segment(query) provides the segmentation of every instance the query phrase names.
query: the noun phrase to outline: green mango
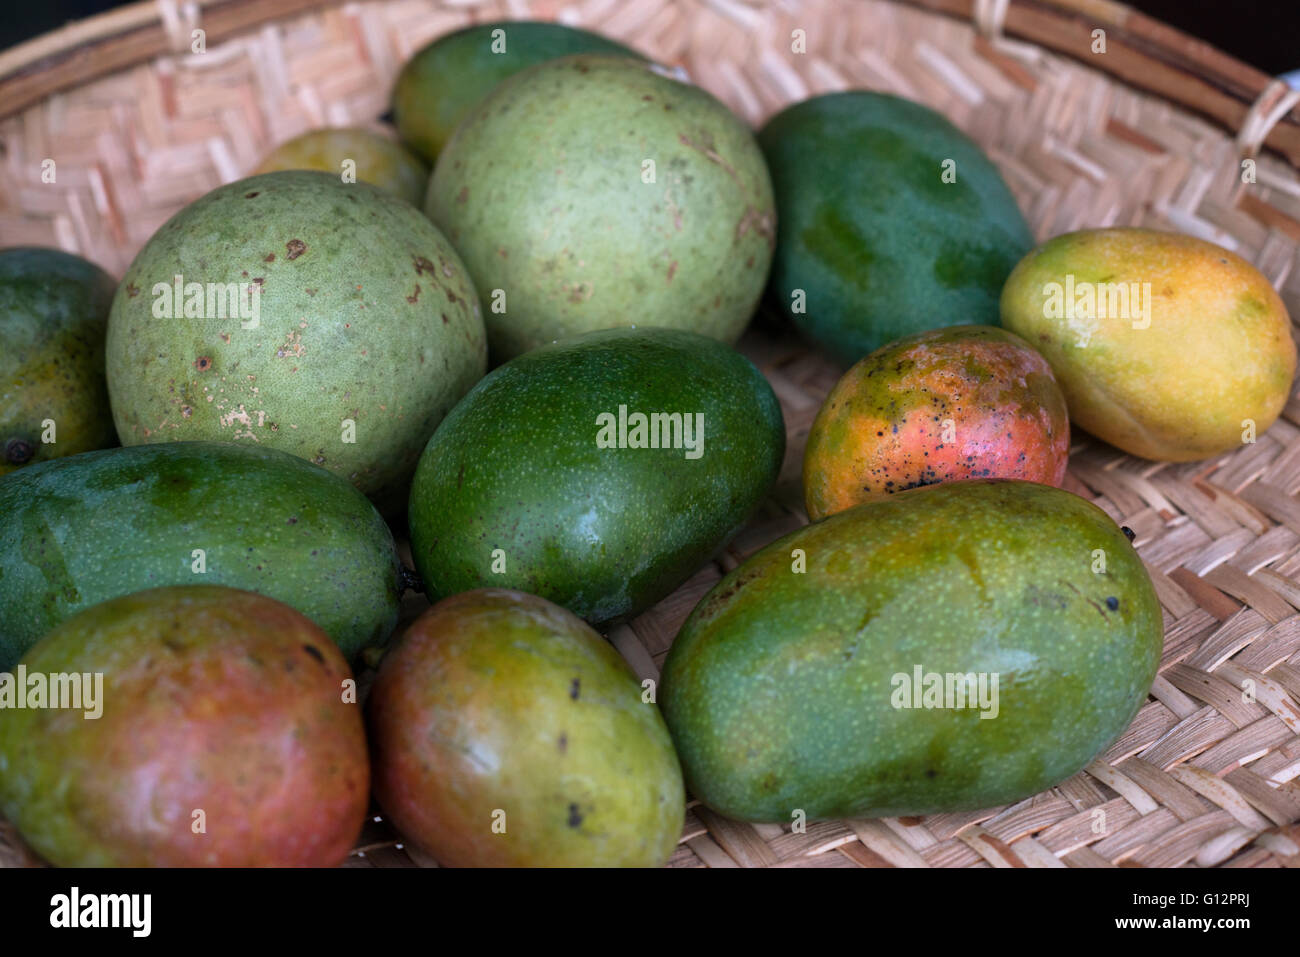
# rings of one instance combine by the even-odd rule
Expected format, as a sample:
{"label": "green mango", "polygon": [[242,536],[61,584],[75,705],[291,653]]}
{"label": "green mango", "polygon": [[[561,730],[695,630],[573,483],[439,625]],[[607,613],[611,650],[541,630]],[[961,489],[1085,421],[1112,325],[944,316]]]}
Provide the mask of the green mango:
{"label": "green mango", "polygon": [[424,209],[457,248],[489,307],[485,317],[493,360],[501,361],[556,339],[597,329],[639,325],[682,328],[730,343],[737,341],[761,297],[772,255],[775,227],[771,181],[750,129],[707,92],[664,75],[660,67],[624,57],[580,55],[542,63],[503,82],[466,119],[439,158],[429,185]]}
{"label": "green mango", "polygon": [[98,604],[63,622],[27,653],[14,673],[0,673],[0,808],[32,847],[55,865],[71,867],[327,867],[341,864],[359,836],[368,804],[369,765],[361,708],[344,693],[353,676],[342,656],[317,626],[286,605],[248,592],[208,584],[151,589]]}
{"label": "green mango", "polygon": [[429,167],[407,148],[387,137],[367,129],[357,128],[327,128],[308,131],[279,145],[266,156],[252,175],[283,170],[305,169],[327,172],[341,178],[345,171],[344,163],[350,161],[356,178],[385,190],[418,207],[422,202],[429,174]]}
{"label": "green mango", "polygon": [[[431,596],[446,596],[482,586],[515,588],[540,595],[597,624],[633,616],[671,592],[733,536],[774,483],[783,457],[785,433],[779,404],[765,378],[745,357],[712,339],[676,329],[609,329],[574,337],[520,356],[493,371],[453,410],[426,446],[415,474],[408,511],[413,559]],[[679,415],[672,427],[657,419],[636,428],[635,415]],[[653,442],[657,447],[635,447],[637,441]]]}
{"label": "green mango", "polygon": [[482,589],[445,599],[418,619],[383,660],[367,701],[376,798],[398,830],[445,866],[657,866],[669,859],[685,823],[681,771],[660,712],[617,652],[587,625],[561,608],[536,597],[502,589]]}
{"label": "green mango", "polygon": [[893,340],[938,327],[966,324],[998,325],[1001,284],[1033,243],[1033,236],[1003,178],[979,147],[941,115],[916,103],[886,94],[853,91],[823,95],[797,103],[771,118],[757,137],[774,180],[779,226],[768,296],[805,334],[847,366]]}
{"label": "green mango", "polygon": [[[726,576],[702,599],[677,636],[663,667],[659,697],[692,794],[719,812],[741,820],[787,822],[801,810],[808,819],[913,815],[993,807],[1031,796],[1075,774],[1119,737],[1145,700],[1162,654],[1162,613],[1148,573],[1121,529],[1098,507],[1062,489],[1015,480],[971,480],[917,488],[838,513],[768,545]],[[949,677],[972,675],[969,686]]]}
{"label": "green mango", "polygon": [[0,478],[0,632],[0,670],[7,669],[48,630],[83,609],[117,596],[161,585],[202,584],[226,585],[272,596],[310,617],[351,657],[364,647],[384,642],[396,625],[402,571],[390,530],[371,504],[345,481],[296,457],[272,449],[224,443],[189,442],[104,450],[44,463]]}
{"label": "green mango", "polygon": [[220,187],[183,209],[159,229],[135,258],[118,290],[109,320],[106,349],[107,379],[116,429],[124,445],[190,440],[240,441],[290,452],[344,477],[387,510],[404,500],[416,459],[443,415],[486,370],[485,336],[478,297],[460,258],[434,226],[411,205],[367,183],[344,184],[337,175],[302,170],[267,173]]}
{"label": "green mango", "polygon": [[594,33],[556,23],[529,21],[501,21],[471,26],[433,40],[410,58],[399,73],[392,95],[393,120],[402,138],[432,164],[466,114],[503,80],[528,67],[560,57],[581,53],[607,53],[639,58],[639,54],[617,42]]}
{"label": "green mango", "polygon": [[114,445],[116,438],[109,409],[103,368],[105,327],[116,284],[106,272],[80,257],[53,249],[19,247],[0,250],[0,477],[26,465]]}

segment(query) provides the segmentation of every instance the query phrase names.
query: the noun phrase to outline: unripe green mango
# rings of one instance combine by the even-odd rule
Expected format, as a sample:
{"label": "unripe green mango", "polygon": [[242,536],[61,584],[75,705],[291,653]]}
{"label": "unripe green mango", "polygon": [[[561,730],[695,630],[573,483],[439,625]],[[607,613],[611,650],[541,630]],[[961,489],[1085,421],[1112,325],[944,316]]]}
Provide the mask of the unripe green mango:
{"label": "unripe green mango", "polygon": [[640,328],[603,330],[563,340],[517,357],[488,374],[453,410],[428,443],[413,480],[408,514],[413,558],[431,596],[444,597],[486,585],[515,588],[542,596],[597,624],[634,616],[673,591],[737,533],[777,478],[786,440],[779,403],[761,372],[741,354],[716,341],[680,330]]}
{"label": "unripe green mango", "polygon": [[26,465],[109,446],[116,442],[105,383],[104,366],[105,327],[116,284],[106,272],[82,258],[54,249],[19,247],[0,251],[0,477]]}
{"label": "unripe green mango", "polygon": [[505,80],[467,117],[440,156],[430,181],[424,209],[460,252],[484,300],[490,350],[498,362],[557,339],[598,329],[639,325],[681,328],[731,343],[737,340],[753,313],[765,283],[774,245],[775,219],[770,177],[750,129],[705,90],[664,76],[659,67],[626,57],[583,55],[551,60]]}
{"label": "unripe green mango", "polygon": [[1000,172],[976,144],[939,113],[906,99],[865,90],[821,95],[793,104],[770,119],[758,135],[775,187],[779,227],[769,289],[773,301],[800,330],[847,366],[895,339],[944,326],[971,324],[998,325],[998,294],[1011,269],[1032,244],[1033,236]]}
{"label": "unripe green mango", "polygon": [[368,500],[344,480],[285,452],[227,443],[186,442],[104,450],[35,465],[0,479],[0,655],[0,670],[11,667],[45,632],[82,609],[114,597],[159,585],[222,584],[261,593],[286,603],[311,618],[351,657],[365,646],[384,642],[396,624],[401,570],[390,530]]}
{"label": "unripe green mango", "polygon": [[376,797],[399,830],[446,866],[658,866],[667,860],[682,833],[685,799],[679,764],[657,706],[613,647],[574,615],[538,597],[502,589],[481,589],[447,598],[418,618],[383,660],[367,701]]}
{"label": "unripe green mango", "polygon": [[[1163,648],[1161,612],[1149,575],[1121,529],[1098,507],[1062,489],[1015,480],[971,480],[918,488],[835,514],[770,544],[722,579],[700,602],[681,630],[663,666],[660,699],[692,794],[727,817],[786,823],[801,810],[809,819],[907,815],[986,808],[1034,795],[1077,772],[1121,735],[1146,698]],[[948,675],[974,675],[969,697],[948,696]],[[926,698],[931,675],[942,676],[943,696]]]}
{"label": "unripe green mango", "polygon": [[640,57],[635,51],[598,34],[557,23],[529,21],[499,21],[471,26],[436,38],[408,59],[397,79],[392,96],[393,119],[403,139],[429,162],[434,162],[458,124],[498,83],[526,68],[559,57],[581,53],[604,53]]}
{"label": "unripe green mango", "polygon": [[[413,206],[365,182],[344,184],[336,174],[298,170],[269,173],[221,186],[184,208],[159,229],[135,258],[118,290],[109,319],[106,353],[108,387],[117,431],[124,445],[209,439],[259,444],[293,453],[344,477],[386,509],[400,505],[421,449],[445,413],[486,370],[486,342],[478,298],[463,263],[440,232]],[[232,314],[229,297],[233,291],[240,313]]]}

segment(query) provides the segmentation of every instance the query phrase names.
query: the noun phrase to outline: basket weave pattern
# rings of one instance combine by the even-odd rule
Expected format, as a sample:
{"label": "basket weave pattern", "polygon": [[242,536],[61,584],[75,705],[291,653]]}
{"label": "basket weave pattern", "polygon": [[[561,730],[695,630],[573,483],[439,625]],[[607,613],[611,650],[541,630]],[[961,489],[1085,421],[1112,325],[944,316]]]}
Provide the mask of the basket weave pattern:
{"label": "basket weave pattern", "polygon": [[[1271,152],[1255,156],[1257,183],[1241,184],[1241,159],[1256,147],[1176,106],[1122,84],[1106,72],[1105,54],[1092,65],[977,31],[974,25],[907,4],[872,1],[744,2],[737,0],[581,0],[575,3],[397,0],[318,9],[259,27],[197,53],[165,56],[59,93],[0,121],[0,245],[39,244],[72,249],[119,275],[153,231],[185,203],[252,168],[271,146],[315,126],[369,124],[386,111],[388,90],[400,64],[428,39],[471,22],[527,16],[561,20],[606,33],[663,62],[678,64],[752,125],[805,96],[860,86],[895,93],[937,108],[982,145],[999,165],[1039,238],[1083,227],[1130,224],[1180,230],[1226,245],[1257,265],[1281,292],[1293,317],[1300,315],[1300,176]],[[918,818],[814,822],[796,834],[787,826],[738,824],[693,804],[672,866],[1300,866],[1300,405],[1294,394],[1281,419],[1255,443],[1209,461],[1175,466],[1139,460],[1077,435],[1066,485],[1132,528],[1164,609],[1165,648],[1153,694],[1122,737],[1092,765],[1057,787],[1010,807]],[[654,677],[681,622],[712,583],[749,553],[805,522],[799,472],[807,429],[839,371],[791,336],[752,330],[741,345],[772,382],[786,416],[789,449],[777,490],[727,552],[659,605],[609,636],[639,674]],[[376,818],[368,826],[349,866],[432,865]],[[0,863],[33,863],[10,828],[0,822]],[[56,182],[40,182],[45,158],[56,160]],[[794,30],[804,30],[807,53],[790,52]],[[426,604],[412,596],[404,609],[408,618]],[[185,23],[172,28],[188,51]]]}

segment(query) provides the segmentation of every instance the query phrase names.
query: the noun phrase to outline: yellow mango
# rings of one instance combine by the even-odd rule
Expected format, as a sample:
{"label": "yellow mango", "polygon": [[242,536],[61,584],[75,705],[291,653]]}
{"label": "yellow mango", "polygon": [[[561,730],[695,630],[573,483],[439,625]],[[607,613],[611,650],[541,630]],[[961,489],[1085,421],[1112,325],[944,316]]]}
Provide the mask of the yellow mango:
{"label": "yellow mango", "polygon": [[1044,242],[1016,265],[1003,290],[1000,307],[1003,326],[1029,341],[1047,359],[1066,398],[1072,423],[1129,453],[1155,460],[1192,461],[1229,451],[1263,433],[1278,417],[1290,392],[1298,358],[1286,307],[1267,279],[1246,260],[1214,244],[1185,235],[1138,228],[1106,228],[1069,233]]}
{"label": "yellow mango", "polygon": [[266,156],[252,175],[285,170],[306,169],[332,173],[341,177],[346,173],[361,181],[370,183],[418,206],[422,203],[429,173],[427,165],[403,145],[372,131],[356,128],[329,128],[310,131],[283,143]]}

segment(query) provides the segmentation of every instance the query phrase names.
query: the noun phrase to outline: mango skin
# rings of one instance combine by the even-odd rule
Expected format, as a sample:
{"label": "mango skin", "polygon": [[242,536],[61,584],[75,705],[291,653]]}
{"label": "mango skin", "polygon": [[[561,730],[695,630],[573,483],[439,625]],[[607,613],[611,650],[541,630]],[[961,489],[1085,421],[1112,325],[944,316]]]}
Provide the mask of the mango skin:
{"label": "mango skin", "polygon": [[[383,661],[368,700],[376,798],[399,830],[447,867],[549,866],[659,866],[672,854],[684,824],[684,794],[680,768],[657,705],[644,701],[640,684],[617,652],[577,617],[540,598],[502,589],[482,589],[447,598],[418,618]],[[493,832],[496,812],[505,811],[505,833]]]}
{"label": "mango skin", "polygon": [[[266,594],[297,609],[326,631],[350,659],[365,646],[384,643],[395,626],[398,614],[400,566],[391,532],[369,501],[342,479],[288,454],[270,449],[224,443],[193,442],[104,450],[44,463],[0,479],[0,636],[0,670],[8,669],[48,630],[90,606],[121,595],[161,585],[206,584],[230,586]],[[194,550],[202,548],[205,572],[196,573]]]}
{"label": "mango skin", "polygon": [[[79,710],[0,708],[0,807],[32,847],[55,865],[75,867],[327,867],[345,859],[361,829],[368,802],[369,766],[360,707],[343,701],[343,683],[353,676],[338,650],[314,624],[285,605],[262,596],[214,585],[155,589],[121,597],[89,609],[58,626],[22,659],[28,673],[103,673],[102,716],[88,721]],[[206,833],[194,834],[194,809],[204,810]]]}
{"label": "mango skin", "polygon": [[[1033,483],[987,478],[919,488],[841,512],[780,539],[728,574],[704,597],[683,626],[664,663],[659,697],[692,793],[716,811],[739,820],[785,822],[799,808],[811,819],[908,815],[995,807],[1039,792],[1076,773],[1120,735],[1144,702],[1158,666],[1162,643],[1161,611],[1146,570],[1121,530],[1099,508],[1065,491]],[[912,675],[917,664],[929,673],[999,673],[998,717],[984,720],[978,710],[893,708],[894,674]],[[804,549],[806,572],[792,572],[792,550]],[[1105,572],[1091,572],[1096,548],[1105,551]]]}
{"label": "mango skin", "polygon": [[[1296,350],[1285,305],[1267,279],[1246,260],[1214,244],[1185,235],[1135,228],[1113,228],[1071,232],[1044,243],[1019,262],[1008,280],[1001,299],[1002,324],[1025,338],[1048,359],[1066,398],[1073,423],[1128,453],[1150,459],[1179,462],[1199,460],[1241,447],[1248,418],[1260,435],[1277,419],[1290,393],[1296,368]],[[1150,327],[1134,329],[1143,317],[1069,320],[1045,317],[1047,283],[1065,284],[1067,273],[1079,282],[1151,283]]]}
{"label": "mango skin", "polygon": [[[641,324],[690,330],[731,344],[740,336],[760,298],[771,260],[775,225],[772,190],[766,167],[750,130],[707,92],[661,75],[653,65],[624,57],[583,55],[553,60],[506,79],[468,116],[440,156],[429,185],[425,209],[460,252],[485,299],[504,291],[503,311],[486,312],[490,350],[497,363],[556,339],[597,329]],[[655,161],[655,182],[643,182],[643,163]]]}
{"label": "mango skin", "polygon": [[[18,247],[0,250],[0,477],[30,464],[110,446],[116,442],[103,372],[105,327],[116,284],[109,274],[82,258],[54,249]],[[55,442],[42,442],[43,422],[51,418],[55,424]]]}
{"label": "mango skin", "polygon": [[[610,39],[594,33],[556,23],[529,21],[500,21],[468,27],[433,40],[409,59],[398,76],[392,95],[393,119],[403,139],[429,162],[434,162],[463,118],[501,81],[527,68],[549,60],[578,53],[614,54],[640,58],[638,53]],[[503,30],[504,52],[494,52],[494,32]]]}
{"label": "mango skin", "polygon": [[340,178],[343,173],[343,161],[350,159],[355,163],[356,178],[393,194],[418,207],[422,202],[429,174],[429,168],[424,161],[402,145],[372,131],[356,128],[330,128],[309,131],[279,145],[266,156],[252,175],[284,170],[302,169],[326,172]]}
{"label": "mango skin", "polygon": [[[464,266],[445,238],[412,206],[366,183],[343,184],[337,176],[313,171],[283,171],[238,181],[214,190],[171,217],[139,252],[119,287],[109,320],[106,349],[108,387],[117,430],[124,446],[183,440],[237,441],[285,450],[346,478],[386,510],[403,501],[419,452],[445,413],[486,370],[485,337],[478,298]],[[249,283],[261,286],[259,326],[245,329],[240,318],[154,318],[155,283],[171,284],[177,273],[188,283]],[[345,419],[355,423],[354,442],[345,441]]]}
{"label": "mango skin", "polygon": [[[846,366],[893,340],[935,327],[963,324],[998,325],[998,294],[1014,265],[1033,244],[1033,236],[1003,178],[981,149],[939,113],[905,99],[864,90],[818,96],[795,104],[771,118],[757,136],[773,178],[780,228],[769,288],[770,299],[805,335]],[[955,160],[955,182],[944,183],[945,161]],[[804,291],[803,311],[795,311],[797,289]]]}
{"label": "mango skin", "polygon": [[[673,591],[736,534],[775,482],[784,453],[785,433],[780,407],[766,379],[744,356],[713,340],[678,329],[608,329],[567,339],[516,358],[487,375],[451,413],[430,440],[417,468],[408,511],[412,555],[430,596],[446,596],[479,587],[499,585],[541,595],[597,625],[634,616]],[[620,403],[631,412],[698,413],[704,416],[703,455],[687,460],[684,449],[598,448],[598,416],[617,413]],[[505,567],[494,568],[498,548]]]}
{"label": "mango skin", "polygon": [[[803,478],[808,516],[814,521],[852,506],[907,489],[947,481],[985,477],[1021,479],[1060,487],[1066,474],[1069,445],[1069,427],[1065,401],[1046,361],[1019,337],[995,327],[958,326],[921,333],[890,344],[856,363],[831,390],[811,428],[804,457]],[[944,442],[944,431],[950,424],[954,441]]]}

